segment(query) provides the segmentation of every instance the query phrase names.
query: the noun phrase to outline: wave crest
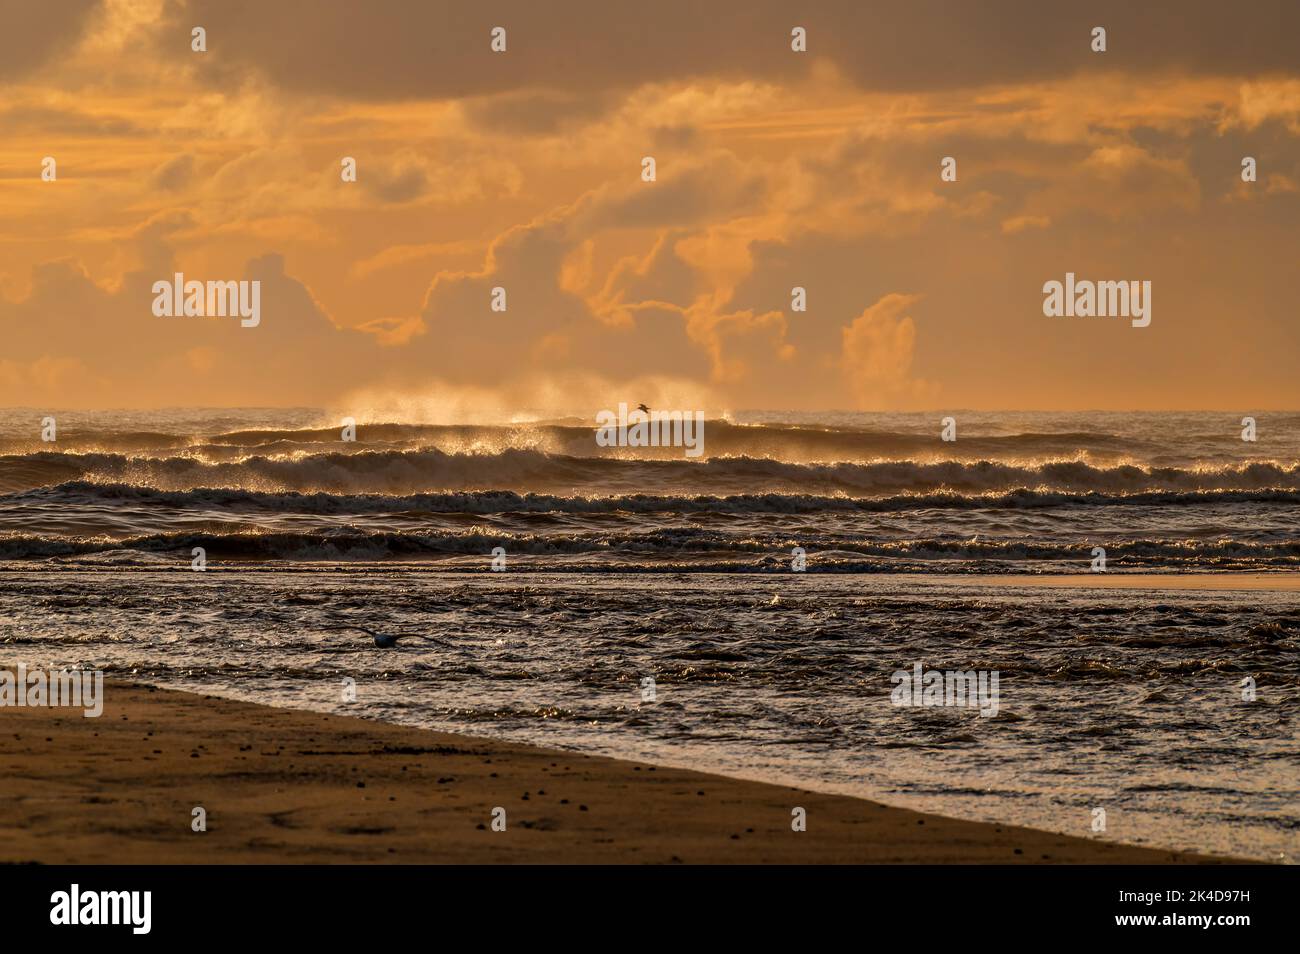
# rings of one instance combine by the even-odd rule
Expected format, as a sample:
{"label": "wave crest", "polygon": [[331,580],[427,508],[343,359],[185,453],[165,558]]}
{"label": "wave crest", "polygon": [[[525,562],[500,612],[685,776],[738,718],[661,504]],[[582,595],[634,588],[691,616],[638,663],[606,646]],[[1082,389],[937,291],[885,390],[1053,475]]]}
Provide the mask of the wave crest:
{"label": "wave crest", "polygon": [[1218,467],[1144,467],[1131,465],[1105,467],[1078,460],[1025,465],[986,460],[923,462],[911,460],[806,464],[746,456],[709,458],[699,461],[577,457],[523,449],[476,453],[454,453],[425,449],[325,453],[288,457],[253,456],[238,461],[213,463],[190,456],[146,458],[118,454],[45,452],[0,458],[0,490],[13,491],[72,481],[130,485],[168,491],[213,488],[274,492],[401,495],[498,490],[568,494],[653,492],[657,494],[811,493],[823,495],[875,496],[910,493],[979,494],[1025,490],[1071,493],[1127,494],[1161,492],[1300,490],[1300,464],[1262,461]]}

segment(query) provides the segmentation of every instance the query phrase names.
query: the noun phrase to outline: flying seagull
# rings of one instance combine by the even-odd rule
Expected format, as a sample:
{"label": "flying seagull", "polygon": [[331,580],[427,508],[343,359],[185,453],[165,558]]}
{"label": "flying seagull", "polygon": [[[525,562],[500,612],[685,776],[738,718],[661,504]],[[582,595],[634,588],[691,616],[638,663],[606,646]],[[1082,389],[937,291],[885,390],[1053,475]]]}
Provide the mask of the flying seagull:
{"label": "flying seagull", "polygon": [[648,414],[650,413],[650,409],[644,403],[640,403],[637,409],[642,412]]}
{"label": "flying seagull", "polygon": [[327,627],[334,630],[360,630],[373,638],[376,647],[384,649],[395,648],[399,640],[411,638],[424,640],[446,646],[445,641],[419,633],[383,633],[375,631],[367,627],[356,624],[347,624]]}

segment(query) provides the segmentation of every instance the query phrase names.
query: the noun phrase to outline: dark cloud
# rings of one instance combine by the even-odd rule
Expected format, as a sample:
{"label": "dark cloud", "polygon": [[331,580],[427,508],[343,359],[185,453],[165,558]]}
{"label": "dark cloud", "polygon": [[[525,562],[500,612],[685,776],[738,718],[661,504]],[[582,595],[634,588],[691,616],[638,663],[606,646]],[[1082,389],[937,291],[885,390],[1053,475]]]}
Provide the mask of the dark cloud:
{"label": "dark cloud", "polygon": [[29,0],[0,0],[0,81],[11,80],[29,72],[72,44],[81,36],[89,15],[99,7],[99,0],[59,0],[55,3],[33,2]]}
{"label": "dark cloud", "polygon": [[242,275],[185,274],[186,278],[200,281],[249,279],[261,281],[261,323],[252,329],[226,318],[162,318],[152,315],[154,281],[171,281],[175,267],[164,238],[189,220],[184,214],[156,218],[136,231],[146,268],[125,273],[121,285],[110,292],[92,281],[81,266],[67,259],[34,266],[31,293],[18,302],[0,297],[0,334],[6,342],[4,360],[37,367],[44,361],[69,368],[60,379],[12,383],[21,399],[34,402],[67,400],[70,392],[105,402],[145,402],[163,392],[175,403],[219,403],[232,392],[250,401],[275,401],[281,380],[293,380],[307,400],[324,400],[348,382],[368,379],[382,354],[370,335],[338,329],[303,284],[285,271],[283,257],[272,252],[249,261]]}
{"label": "dark cloud", "polygon": [[388,166],[378,164],[364,176],[359,177],[365,189],[383,201],[389,203],[403,203],[418,198],[426,192],[429,184],[427,174],[421,166],[413,162],[407,161]]}
{"label": "dark cloud", "polygon": [[122,117],[98,115],[75,110],[43,108],[23,105],[0,111],[0,130],[6,135],[26,134],[34,132],[44,135],[85,136],[129,136],[142,131],[136,124]]}
{"label": "dark cloud", "polygon": [[528,135],[548,135],[580,126],[601,116],[618,101],[609,91],[591,91],[588,95],[548,90],[524,90],[468,99],[464,105],[466,116],[475,126],[486,131]]}
{"label": "dark cloud", "polygon": [[[190,57],[189,29],[196,24],[207,28],[209,52],[193,65],[226,83],[229,70],[252,69],[284,89],[364,99],[451,98],[524,90],[598,91],[695,76],[737,76],[776,82],[804,74],[819,59],[829,60],[861,87],[882,90],[927,90],[1042,79],[1091,70],[1117,69],[1141,73],[1179,69],[1200,73],[1251,74],[1295,70],[1300,6],[1291,0],[1172,0],[1045,3],[1040,0],[1000,0],[980,4],[941,0],[881,4],[850,0],[799,7],[781,0],[732,0],[704,5],[694,0],[660,0],[645,4],[584,0],[546,3],[512,0],[483,7],[444,0],[373,0],[361,7],[351,0],[280,0],[274,3],[192,0],[175,8],[159,39],[174,58]],[[796,24],[808,29],[808,54],[790,52],[790,30]],[[1093,26],[1107,28],[1109,51],[1098,55],[1088,48]],[[492,53],[488,43],[494,25],[508,29],[508,52]]]}
{"label": "dark cloud", "polygon": [[[647,375],[702,377],[708,373],[707,360],[686,334],[681,314],[661,309],[640,312],[635,320],[614,326],[594,315],[583,298],[559,286],[563,261],[582,239],[573,221],[557,218],[512,230],[494,245],[488,270],[483,273],[439,275],[428,290],[420,317],[425,330],[405,348],[395,350],[385,361],[386,368],[415,380],[420,371],[463,384],[481,380],[484,367],[502,368],[515,375],[523,369],[545,368],[547,372],[593,369],[613,379]],[[507,289],[507,312],[494,314],[489,307],[493,287]],[[690,280],[673,259],[674,277]]]}
{"label": "dark cloud", "polygon": [[191,181],[194,171],[194,158],[191,154],[185,153],[168,160],[156,169],[151,180],[154,185],[165,190],[174,190],[182,187]]}

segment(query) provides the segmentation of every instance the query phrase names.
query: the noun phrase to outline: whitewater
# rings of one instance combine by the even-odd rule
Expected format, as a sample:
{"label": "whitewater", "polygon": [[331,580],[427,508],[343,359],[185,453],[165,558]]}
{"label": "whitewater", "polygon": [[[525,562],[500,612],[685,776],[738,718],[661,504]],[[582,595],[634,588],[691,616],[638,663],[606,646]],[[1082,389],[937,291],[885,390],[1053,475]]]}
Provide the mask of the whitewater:
{"label": "whitewater", "polygon": [[1258,440],[1242,441],[1239,413],[956,413],[959,438],[942,441],[939,414],[749,412],[706,421],[707,455],[687,460],[679,447],[604,447],[594,420],[547,418],[495,423],[360,422],[351,442],[321,409],[247,409],[58,413],[58,441],[40,441],[41,410],[0,410],[0,560],[60,563],[112,560],[116,565],[187,565],[196,546],[212,560],[296,563],[400,560],[450,570],[483,570],[499,546],[522,571],[780,571],[798,546],[807,554],[809,572],[1078,572],[1091,566],[1094,547],[1105,549],[1109,571],[1273,571],[1300,565],[1300,414],[1258,414]]}

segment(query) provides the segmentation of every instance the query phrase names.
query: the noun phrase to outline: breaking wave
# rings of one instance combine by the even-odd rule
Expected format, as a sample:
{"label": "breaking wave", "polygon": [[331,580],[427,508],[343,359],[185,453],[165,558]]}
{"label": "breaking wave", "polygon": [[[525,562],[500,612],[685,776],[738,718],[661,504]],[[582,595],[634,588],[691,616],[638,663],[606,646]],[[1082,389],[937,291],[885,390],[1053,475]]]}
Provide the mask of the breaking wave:
{"label": "breaking wave", "polygon": [[172,490],[122,483],[98,483],[80,480],[1,497],[0,506],[119,504],[146,507],[258,513],[291,513],[323,515],[404,513],[447,514],[565,513],[570,514],[628,513],[647,514],[661,513],[808,514],[843,512],[885,513],[924,510],[1029,510],[1065,507],[1162,506],[1253,503],[1300,505],[1300,489],[1230,490],[1164,490],[1115,493],[1092,491],[1083,493],[1022,489],[999,493],[965,494],[949,491],[870,497],[833,496],[799,493],[658,495],[646,494],[592,496],[521,493],[507,490],[397,495],[369,493],[353,494],[289,491],[264,491],[217,487]]}
{"label": "breaking wave", "polygon": [[1300,464],[1265,461],[1185,468],[1130,465],[1102,466],[1080,460],[1019,464],[987,460],[796,463],[759,457],[713,457],[697,461],[578,457],[523,449],[476,453],[449,453],[435,449],[316,453],[297,456],[253,456],[230,462],[212,462],[191,456],[141,457],[121,454],[48,452],[0,457],[0,490],[11,492],[74,481],[132,485],[168,491],[213,488],[274,492],[410,495],[424,493],[506,490],[573,494],[647,492],[662,494],[805,493],[858,496],[942,493],[981,494],[1022,489],[1047,492],[1117,494],[1180,492],[1300,490]]}

